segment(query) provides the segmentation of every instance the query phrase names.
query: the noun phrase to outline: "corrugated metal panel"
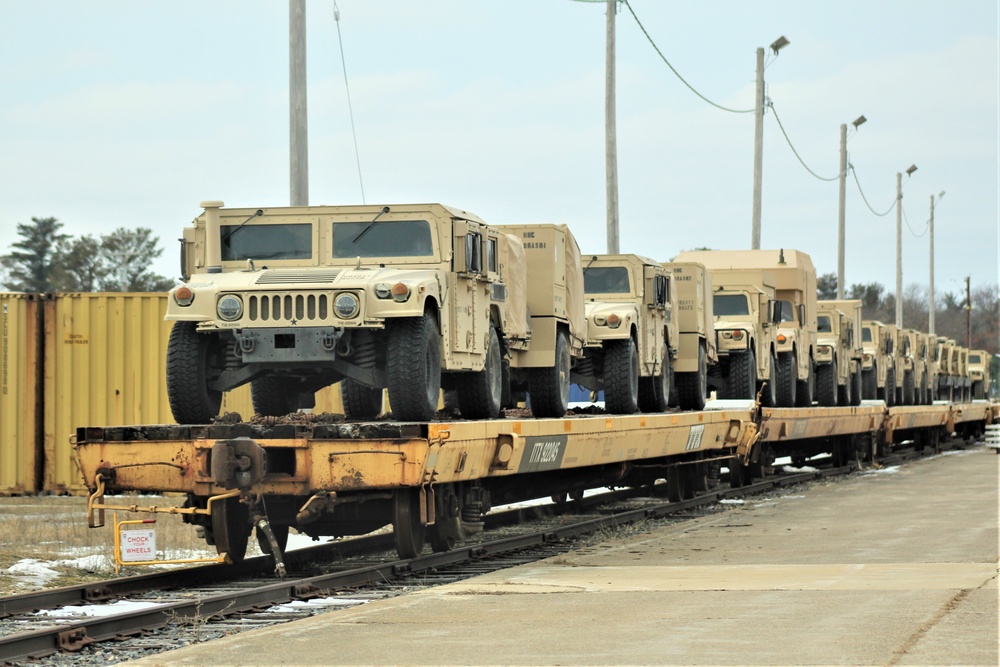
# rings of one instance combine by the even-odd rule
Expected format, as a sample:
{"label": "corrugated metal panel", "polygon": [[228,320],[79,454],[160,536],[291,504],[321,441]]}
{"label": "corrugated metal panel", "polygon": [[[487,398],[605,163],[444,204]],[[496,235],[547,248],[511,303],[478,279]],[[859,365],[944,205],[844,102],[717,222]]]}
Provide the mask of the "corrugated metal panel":
{"label": "corrugated metal panel", "polygon": [[45,403],[44,436],[45,464],[44,489],[54,492],[83,492],[83,481],[73,455],[71,437],[79,426],[98,426],[173,423],[166,394],[165,355],[171,324],[163,319],[166,308],[166,295],[161,293],[76,293],[48,295],[45,301]]}
{"label": "corrugated metal panel", "polygon": [[40,489],[42,464],[40,443],[41,397],[40,357],[42,341],[40,329],[40,304],[34,295],[7,293],[0,295],[0,351],[2,355],[2,375],[0,379],[0,494],[34,493]]}

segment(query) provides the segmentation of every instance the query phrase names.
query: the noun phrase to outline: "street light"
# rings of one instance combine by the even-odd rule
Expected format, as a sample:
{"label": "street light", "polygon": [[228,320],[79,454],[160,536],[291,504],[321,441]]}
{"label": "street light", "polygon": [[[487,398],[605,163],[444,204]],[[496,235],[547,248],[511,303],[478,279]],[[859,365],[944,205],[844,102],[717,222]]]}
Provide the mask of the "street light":
{"label": "street light", "polygon": [[[935,309],[934,286],[934,223],[935,195],[930,195],[929,243],[929,334],[935,334]],[[941,191],[937,197],[938,204],[945,194],[945,191]]]}
{"label": "street light", "polygon": [[[763,114],[765,101],[764,84],[764,48],[756,48],[756,82],[755,105],[755,118],[753,196],[752,225],[752,238],[751,245],[752,249],[760,249],[762,174]],[[790,43],[783,35],[769,45],[774,55]]]}
{"label": "street light", "polygon": [[[903,324],[902,319],[902,210],[901,206],[902,194],[902,187],[901,174],[897,172],[896,227],[896,303],[895,324],[898,328],[902,328]],[[908,177],[912,175],[917,169],[916,165],[912,165],[905,170]]]}
{"label": "street light", "polygon": [[[839,188],[838,231],[838,268],[837,299],[842,301],[845,297],[845,209],[846,187],[847,155],[846,147],[847,141],[847,126],[843,123],[840,127],[840,165]],[[867,120],[863,114],[851,123],[856,129]]]}

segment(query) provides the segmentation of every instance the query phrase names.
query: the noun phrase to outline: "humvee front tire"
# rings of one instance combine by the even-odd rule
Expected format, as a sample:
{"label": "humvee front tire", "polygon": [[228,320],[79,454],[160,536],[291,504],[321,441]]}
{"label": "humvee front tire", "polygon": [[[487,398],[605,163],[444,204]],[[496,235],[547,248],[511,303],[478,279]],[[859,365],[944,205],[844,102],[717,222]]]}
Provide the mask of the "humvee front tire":
{"label": "humvee front tire", "polygon": [[459,407],[462,417],[469,419],[491,419],[497,417],[502,406],[502,362],[498,337],[495,329],[490,327],[489,342],[483,371],[456,374],[457,394]]}
{"label": "humvee front tire", "polygon": [[213,390],[208,387],[211,361],[217,351],[212,348],[221,344],[214,335],[197,333],[197,322],[175,321],[172,327],[168,343],[166,376],[168,399],[174,419],[180,424],[207,424],[218,414],[221,406],[222,392]]}
{"label": "humvee front tire", "polygon": [[558,418],[564,416],[568,409],[570,377],[570,354],[566,334],[563,330],[559,330],[556,335],[555,350],[555,366],[551,368],[532,368],[529,377],[529,390],[531,409],[533,416],[541,418]]}
{"label": "humvee front tire", "polygon": [[778,354],[778,363],[776,371],[776,381],[777,407],[795,407],[796,403],[796,393],[797,383],[796,370],[797,366],[794,352],[784,352]]}
{"label": "humvee front tire", "polygon": [[904,375],[901,405],[915,405],[915,380],[913,370],[909,371],[904,371]]}
{"label": "humvee front tire", "polygon": [[636,412],[638,408],[639,379],[638,356],[634,340],[629,339],[605,342],[604,359],[605,393],[605,405],[608,412],[615,414],[631,414]]}
{"label": "humvee front tire", "polygon": [[751,348],[744,351],[730,354],[730,360],[727,398],[736,399],[754,399],[756,391],[756,359]]}
{"label": "humvee front tire", "polygon": [[422,317],[396,319],[387,321],[388,337],[388,352],[387,377],[389,399],[394,419],[402,421],[429,421],[437,410],[441,382],[439,336],[434,318],[426,312]]}
{"label": "humvee front tire", "polygon": [[874,400],[878,398],[877,381],[877,366],[873,364],[871,369],[862,371],[862,383],[863,387],[862,396],[865,400]]}
{"label": "humvee front tire", "polygon": [[371,387],[351,378],[346,378],[341,384],[341,393],[345,416],[349,420],[369,421],[377,418],[381,411],[383,400],[383,388]]}

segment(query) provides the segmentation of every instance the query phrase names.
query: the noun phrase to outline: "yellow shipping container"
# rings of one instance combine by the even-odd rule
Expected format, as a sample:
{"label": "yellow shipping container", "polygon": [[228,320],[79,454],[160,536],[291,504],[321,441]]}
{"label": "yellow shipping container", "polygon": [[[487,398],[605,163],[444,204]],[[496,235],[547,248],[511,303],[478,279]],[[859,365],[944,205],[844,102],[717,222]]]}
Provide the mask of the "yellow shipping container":
{"label": "yellow shipping container", "polygon": [[0,351],[2,355],[2,377],[0,381],[0,494],[17,494],[38,492],[41,483],[42,459],[40,432],[41,408],[41,311],[38,299],[34,294],[2,293],[0,297]]}

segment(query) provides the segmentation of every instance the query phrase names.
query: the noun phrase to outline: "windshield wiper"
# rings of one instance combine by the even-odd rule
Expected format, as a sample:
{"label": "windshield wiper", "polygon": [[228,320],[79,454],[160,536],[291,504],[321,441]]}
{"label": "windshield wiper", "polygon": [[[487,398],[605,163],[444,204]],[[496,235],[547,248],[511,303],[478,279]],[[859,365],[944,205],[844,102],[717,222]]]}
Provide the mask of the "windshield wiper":
{"label": "windshield wiper", "polygon": [[384,206],[382,209],[364,229],[353,239],[352,244],[356,244],[372,227],[377,220],[384,214],[389,212],[390,210],[389,206]]}
{"label": "windshield wiper", "polygon": [[249,221],[255,217],[259,217],[263,215],[263,209],[258,209],[244,221],[234,229],[223,236],[221,240],[222,242],[229,240],[232,236],[246,225]]}

